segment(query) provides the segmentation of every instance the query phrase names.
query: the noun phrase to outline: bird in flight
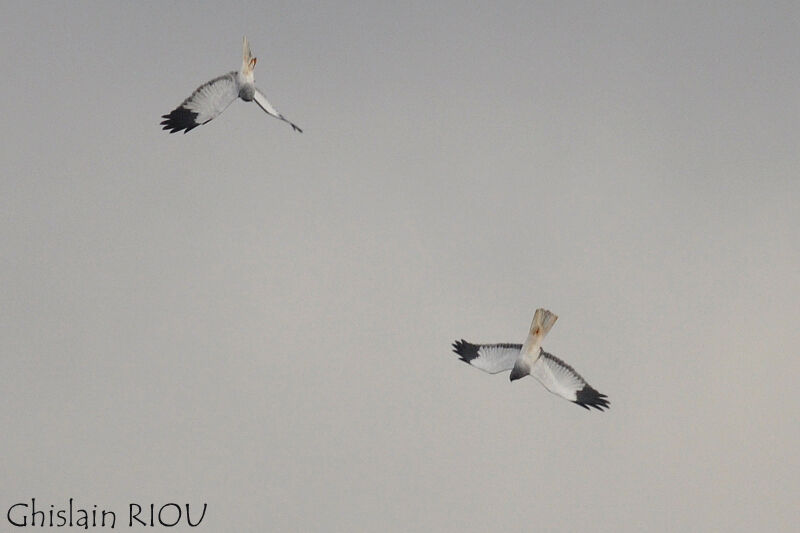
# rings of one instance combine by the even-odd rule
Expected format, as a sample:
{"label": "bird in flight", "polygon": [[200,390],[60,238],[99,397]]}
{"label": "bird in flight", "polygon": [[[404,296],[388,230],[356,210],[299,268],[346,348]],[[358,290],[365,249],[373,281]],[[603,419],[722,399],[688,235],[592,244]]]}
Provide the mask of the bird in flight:
{"label": "bird in flight", "polygon": [[540,382],[551,392],[587,409],[591,407],[601,411],[610,407],[606,395],[600,393],[592,387],[569,365],[555,356],[544,351],[541,346],[543,340],[555,323],[558,317],[550,311],[541,308],[536,310],[525,344],[472,344],[462,339],[453,343],[453,351],[460,356],[460,360],[491,374],[511,370],[510,380],[514,381],[530,374]]}
{"label": "bird in flight", "polygon": [[210,121],[219,115],[234,101],[239,98],[247,102],[254,101],[268,114],[291,125],[294,130],[302,133],[302,129],[287,119],[272,106],[261,91],[254,84],[254,78],[253,71],[258,58],[252,56],[247,38],[243,37],[243,60],[241,70],[233,71],[209,81],[199,87],[179,106],[168,114],[162,116],[163,120],[161,124],[164,130],[170,130],[171,134],[182,130],[187,133],[196,127]]}

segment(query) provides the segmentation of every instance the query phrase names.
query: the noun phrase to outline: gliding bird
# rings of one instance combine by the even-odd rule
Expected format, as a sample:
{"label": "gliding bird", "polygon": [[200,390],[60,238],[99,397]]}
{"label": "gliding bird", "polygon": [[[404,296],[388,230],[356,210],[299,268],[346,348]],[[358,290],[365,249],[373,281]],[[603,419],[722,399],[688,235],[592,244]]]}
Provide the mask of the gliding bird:
{"label": "gliding bird", "polygon": [[254,84],[254,78],[253,71],[258,59],[252,56],[247,38],[243,37],[243,61],[241,69],[237,72],[233,71],[218,77],[200,86],[178,107],[168,114],[161,117],[165,119],[161,123],[164,129],[174,133],[182,130],[186,133],[198,126],[207,123],[219,115],[234,101],[239,98],[247,102],[254,101],[268,114],[290,124],[294,130],[302,133],[302,129],[287,119],[281,114],[269,103],[264,95]]}
{"label": "gliding bird", "polygon": [[462,339],[453,343],[453,351],[460,356],[462,361],[491,374],[511,370],[510,380],[514,381],[530,374],[543,384],[549,391],[589,410],[590,406],[599,410],[610,408],[606,395],[600,393],[592,387],[568,364],[542,349],[541,342],[555,323],[558,317],[549,311],[541,308],[536,310],[525,344],[472,344]]}

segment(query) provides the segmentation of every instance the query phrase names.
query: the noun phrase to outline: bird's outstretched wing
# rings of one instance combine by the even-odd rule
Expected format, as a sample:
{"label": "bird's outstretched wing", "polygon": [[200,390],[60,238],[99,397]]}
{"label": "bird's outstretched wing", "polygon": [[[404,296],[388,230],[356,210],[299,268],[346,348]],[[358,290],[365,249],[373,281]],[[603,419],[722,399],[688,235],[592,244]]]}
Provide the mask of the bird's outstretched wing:
{"label": "bird's outstretched wing", "polygon": [[512,369],[522,347],[522,344],[472,344],[462,339],[453,343],[453,351],[460,356],[461,360],[469,364],[486,372],[494,374]]}
{"label": "bird's outstretched wing", "polygon": [[553,355],[541,350],[540,356],[533,365],[530,374],[543,384],[549,391],[587,409],[591,407],[602,411],[610,407],[606,395],[600,393],[588,384],[572,367]]}
{"label": "bird's outstretched wing", "polygon": [[267,113],[272,116],[289,124],[296,131],[302,133],[303,130],[287,119],[272,106],[261,91],[257,87],[255,90],[254,99],[257,104]]}
{"label": "bird's outstretched wing", "polygon": [[186,133],[198,126],[208,122],[220,114],[234,101],[238,98],[238,85],[236,79],[236,72],[232,72],[216,78],[200,86],[178,107],[168,114],[161,117],[165,119],[161,123],[164,130],[170,130],[171,134],[182,130]]}

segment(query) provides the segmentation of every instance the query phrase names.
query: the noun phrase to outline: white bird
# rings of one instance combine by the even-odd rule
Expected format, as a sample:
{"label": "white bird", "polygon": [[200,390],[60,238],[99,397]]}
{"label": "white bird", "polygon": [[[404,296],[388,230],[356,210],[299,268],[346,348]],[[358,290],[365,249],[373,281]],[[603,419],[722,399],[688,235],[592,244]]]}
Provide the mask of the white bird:
{"label": "white bird", "polygon": [[247,38],[243,37],[243,61],[241,69],[237,72],[233,71],[211,80],[197,88],[182,104],[168,114],[161,117],[165,119],[161,123],[164,129],[173,133],[183,130],[185,134],[197,126],[207,123],[219,115],[234,101],[239,98],[247,102],[254,100],[266,113],[291,125],[294,130],[302,133],[302,129],[287,119],[270,104],[264,95],[254,84],[254,78],[253,71],[258,58],[252,56]]}
{"label": "white bird", "polygon": [[544,351],[541,346],[542,341],[555,323],[558,317],[549,311],[541,308],[536,310],[525,344],[472,344],[462,339],[453,343],[453,351],[460,356],[462,361],[491,374],[511,370],[510,380],[514,381],[530,374],[543,384],[549,391],[587,409],[591,407],[602,411],[610,406],[606,395],[600,393],[592,387],[570,366],[560,359]]}

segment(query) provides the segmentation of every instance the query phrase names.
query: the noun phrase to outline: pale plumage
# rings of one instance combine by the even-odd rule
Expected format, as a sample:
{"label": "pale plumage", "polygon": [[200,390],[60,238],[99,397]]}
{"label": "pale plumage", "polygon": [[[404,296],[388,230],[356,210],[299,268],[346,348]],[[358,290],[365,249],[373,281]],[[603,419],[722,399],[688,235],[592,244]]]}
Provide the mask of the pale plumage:
{"label": "pale plumage", "polygon": [[461,360],[475,367],[492,374],[511,370],[511,382],[529,374],[533,376],[551,392],[587,409],[591,407],[602,411],[610,406],[607,396],[600,393],[592,387],[569,365],[560,359],[544,351],[541,346],[542,341],[554,324],[558,317],[546,309],[537,309],[525,344],[472,344],[462,339],[453,343],[453,351],[459,355]]}
{"label": "pale plumage", "polygon": [[197,88],[182,104],[168,114],[162,116],[163,120],[161,124],[164,130],[169,130],[171,134],[180,131],[188,132],[200,125],[207,123],[219,115],[234,101],[239,98],[245,101],[255,101],[266,113],[291,125],[294,130],[302,133],[302,129],[287,119],[274,108],[259,89],[255,87],[253,71],[258,59],[252,56],[246,36],[243,40],[243,59],[242,68],[238,71],[233,71],[213,79]]}

